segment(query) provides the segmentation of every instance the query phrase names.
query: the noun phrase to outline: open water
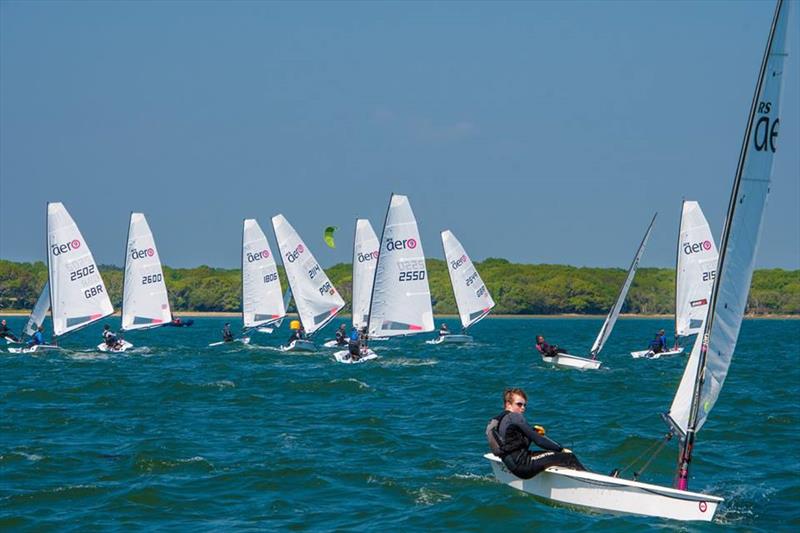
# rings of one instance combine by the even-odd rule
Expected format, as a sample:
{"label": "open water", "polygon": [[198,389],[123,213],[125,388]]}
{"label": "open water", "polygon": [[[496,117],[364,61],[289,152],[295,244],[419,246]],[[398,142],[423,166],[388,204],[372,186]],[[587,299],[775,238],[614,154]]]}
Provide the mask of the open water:
{"label": "open water", "polygon": [[[485,422],[501,410],[501,391],[508,386],[522,386],[529,394],[528,420],[546,426],[548,435],[573,449],[589,468],[602,472],[627,465],[667,431],[659,416],[670,404],[686,359],[633,360],[627,352],[644,347],[658,327],[670,329],[670,320],[621,319],[601,357],[607,367],[587,372],[549,368],[534,353],[532,340],[537,332],[577,353],[588,351],[602,319],[488,319],[474,327],[475,344],[464,347],[424,345],[425,335],[373,344],[381,358],[362,365],[337,365],[327,349],[315,355],[283,354],[274,349],[288,336],[287,323],[276,334],[255,336],[252,344],[211,348],[225,319],[203,318],[190,328],[165,328],[126,336],[138,347],[130,353],[105,355],[88,350],[100,341],[100,324],[62,339],[69,352],[37,357],[0,353],[0,528],[7,530],[127,530],[192,531],[223,530],[351,530],[590,531],[705,530],[764,531],[800,530],[800,369],[800,321],[747,320],[721,398],[698,437],[690,488],[727,499],[712,524],[595,514],[552,506],[494,481],[485,459]],[[670,485],[677,451],[673,441],[646,471],[641,480]],[[24,318],[8,320],[19,331]],[[338,320],[320,337],[331,336]]]}

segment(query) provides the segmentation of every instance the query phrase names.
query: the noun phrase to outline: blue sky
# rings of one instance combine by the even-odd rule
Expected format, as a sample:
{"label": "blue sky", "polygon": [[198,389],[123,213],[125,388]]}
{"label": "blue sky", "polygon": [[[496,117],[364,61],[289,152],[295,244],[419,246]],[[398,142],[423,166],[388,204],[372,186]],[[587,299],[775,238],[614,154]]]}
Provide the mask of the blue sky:
{"label": "blue sky", "polygon": [[[238,266],[242,218],[257,217],[275,247],[269,219],[280,211],[294,225],[324,265],[350,260],[355,217],[367,217],[379,233],[391,191],[407,194],[417,215],[427,256],[443,257],[439,231],[451,228],[475,260],[497,256],[520,262],[627,267],[654,210],[660,211],[643,266],[673,266],[681,197],[700,201],[716,236],[721,230],[749,107],[774,7],[772,2],[651,2],[405,3],[125,2],[0,2],[0,258],[26,261],[45,260],[45,203],[62,200],[75,218],[99,262],[122,264],[129,212],[146,213],[164,262],[172,266]],[[800,77],[797,0],[791,17],[778,149],[757,266],[800,269]],[[326,249],[321,236],[326,225],[340,226],[337,250]]]}

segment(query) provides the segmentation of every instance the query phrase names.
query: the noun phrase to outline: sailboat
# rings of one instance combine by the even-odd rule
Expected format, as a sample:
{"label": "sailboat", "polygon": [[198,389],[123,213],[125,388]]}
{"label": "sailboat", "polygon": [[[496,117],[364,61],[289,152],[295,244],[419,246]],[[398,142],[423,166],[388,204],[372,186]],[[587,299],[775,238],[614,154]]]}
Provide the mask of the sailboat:
{"label": "sailboat", "polygon": [[[353,251],[352,290],[352,325],[357,331],[361,331],[367,324],[375,270],[380,246],[378,239],[369,221],[365,219],[356,219]],[[336,340],[325,342],[325,347],[339,347]]]}
{"label": "sailboat", "polygon": [[[343,300],[309,249],[283,215],[279,214],[271,219],[289,283],[303,328],[309,337],[326,325],[335,317],[345,304]],[[284,351],[316,351],[316,345],[309,339],[300,339],[280,348]]]}
{"label": "sailboat", "polygon": [[[272,333],[272,326],[284,318],[286,313],[277,266],[267,239],[256,219],[245,219],[243,226],[242,265],[242,315],[245,332],[254,330],[264,333]],[[249,339],[245,334],[242,341]]]}
{"label": "sailboat", "polygon": [[648,350],[630,352],[633,358],[663,358],[678,355],[684,352],[684,347],[680,345],[680,339],[700,333],[708,308],[708,303],[715,274],[718,254],[710,228],[697,201],[683,200],[676,256],[675,327],[675,346],[659,353]]}
{"label": "sailboat", "polygon": [[[406,196],[393,194],[390,200],[380,242],[366,326],[369,337],[391,337],[433,331],[433,313],[425,259],[416,219]],[[360,359],[353,360],[347,349],[335,353],[336,360],[343,363],[360,363],[378,356],[368,347]]]}
{"label": "sailboat", "polygon": [[[126,250],[123,284],[122,320],[122,331],[129,331],[147,329],[162,326],[171,322],[171,312],[161,263],[152,232],[144,214],[132,212],[130,216]],[[121,338],[117,348],[111,348],[104,341],[96,347],[101,351],[123,352],[132,347],[130,342]]]}
{"label": "sailboat", "polygon": [[472,342],[472,337],[466,333],[468,328],[486,317],[495,304],[488,290],[462,245],[450,230],[445,230],[441,234],[444,251],[455,299],[463,329],[462,334],[451,334],[442,336],[426,342],[431,344]]}
{"label": "sailboat", "polygon": [[[53,325],[53,342],[49,345],[35,345],[29,348],[9,348],[10,353],[31,353],[51,349],[57,349],[57,338],[85,327],[112,314],[113,308],[107,293],[106,288],[90,250],[78,227],[62,203],[58,202],[47,203],[47,215],[49,296]],[[46,312],[46,299],[41,295],[32,315],[36,315],[36,323]]]}
{"label": "sailboat", "polygon": [[[46,315],[50,308],[50,295],[49,282],[46,282],[23,329],[21,338],[17,340],[6,339],[8,344],[24,344],[27,338],[32,337],[38,329],[44,322]],[[45,345],[32,346],[29,348],[9,348],[10,353],[29,353],[51,349],[58,349],[57,345]]]}
{"label": "sailboat", "polygon": [[790,3],[778,0],[748,119],[720,244],[720,252],[706,320],[701,335],[697,336],[681,381],[669,412],[664,417],[673,433],[680,437],[677,474],[673,488],[562,468],[551,467],[529,480],[519,479],[507,470],[501,460],[492,454],[485,454],[498,480],[516,488],[559,503],[602,511],[686,520],[711,521],[723,498],[689,491],[689,471],[697,433],[704,424],[722,389],[736,345],[746,305],[754,267],[756,251],[769,190],[779,122],[778,112],[785,56],[785,40]]}
{"label": "sailboat", "polygon": [[650,235],[657,215],[656,212],[650,223],[629,268],[626,279],[621,288],[617,299],[607,316],[590,351],[589,357],[582,357],[564,353],[560,353],[552,357],[542,354],[543,361],[559,366],[584,370],[591,369],[599,369],[602,363],[596,358],[610,336],[621,310],[630,287],[632,283],[641,258]]}

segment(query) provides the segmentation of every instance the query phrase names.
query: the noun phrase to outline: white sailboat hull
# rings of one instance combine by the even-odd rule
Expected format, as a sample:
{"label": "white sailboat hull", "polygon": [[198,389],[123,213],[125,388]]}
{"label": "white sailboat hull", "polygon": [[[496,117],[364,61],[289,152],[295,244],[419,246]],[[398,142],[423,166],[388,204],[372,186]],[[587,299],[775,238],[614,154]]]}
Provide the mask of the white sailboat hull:
{"label": "white sailboat hull", "polygon": [[208,347],[213,347],[222,346],[228,344],[232,344],[236,342],[239,342],[243,344],[250,344],[252,338],[248,337],[242,337],[229,341],[219,341],[212,343],[208,344]]}
{"label": "white sailboat hull", "polygon": [[338,344],[336,340],[330,340],[326,342],[322,345],[326,348],[330,348],[345,347],[349,344],[348,343],[340,344]]}
{"label": "white sailboat hull", "polygon": [[602,363],[599,360],[586,358],[563,353],[553,357],[542,355],[542,360],[547,363],[566,368],[574,368],[582,370],[594,370],[599,369]]}
{"label": "white sailboat hull", "polygon": [[120,348],[111,348],[104,342],[97,345],[97,349],[102,352],[124,352],[133,347],[133,346],[129,341],[122,340]]}
{"label": "white sailboat hull", "polygon": [[634,358],[643,358],[656,359],[670,357],[683,354],[685,349],[682,347],[678,347],[680,348],[670,350],[663,352],[658,353],[654,353],[650,350],[647,350],[631,352],[631,356]]}
{"label": "white sailboat hull", "polygon": [[426,341],[426,344],[438,345],[439,344],[458,344],[471,343],[473,340],[472,336],[468,335],[458,334],[451,334],[443,336],[437,338]]}
{"label": "white sailboat hull", "polygon": [[317,348],[313,341],[302,339],[292,341],[288,346],[281,346],[281,351],[288,352],[315,352]]}
{"label": "white sailboat hull", "polygon": [[517,477],[508,470],[499,458],[489,452],[483,456],[490,462],[497,480],[521,491],[558,503],[586,508],[597,511],[615,514],[619,513],[666,518],[687,521],[711,521],[720,503],[725,500],[715,496],[685,491],[588,472],[556,467],[551,467],[530,479],[524,480]]}
{"label": "white sailboat hull", "polygon": [[375,359],[378,357],[376,353],[370,349],[367,349],[364,353],[363,351],[360,358],[356,360],[352,359],[349,350],[343,350],[335,352],[334,356],[337,362],[345,364],[356,364],[363,363],[367,361]]}
{"label": "white sailboat hull", "polygon": [[22,354],[35,353],[60,350],[60,346],[43,344],[41,345],[34,345],[30,347],[12,347],[8,348],[9,353],[18,354]]}

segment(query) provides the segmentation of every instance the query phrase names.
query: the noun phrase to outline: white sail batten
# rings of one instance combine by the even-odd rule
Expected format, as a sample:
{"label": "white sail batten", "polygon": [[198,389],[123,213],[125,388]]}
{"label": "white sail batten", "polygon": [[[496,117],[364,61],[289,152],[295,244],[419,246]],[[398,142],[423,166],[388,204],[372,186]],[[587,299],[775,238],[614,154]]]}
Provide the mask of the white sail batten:
{"label": "white sail batten", "polygon": [[78,227],[62,203],[54,202],[47,205],[48,257],[48,265],[54,335],[59,336],[90,324],[112,314],[113,310],[106,288],[90,250]]}
{"label": "white sail batten", "polygon": [[425,258],[415,217],[407,197],[402,195],[392,195],[382,234],[369,315],[369,335],[387,337],[433,331],[434,327],[433,314]]}
{"label": "white sail batten", "polygon": [[45,319],[46,314],[50,307],[50,293],[49,282],[46,282],[38,298],[26,324],[23,331],[23,334],[29,337],[33,335],[37,331],[38,327],[42,325]]}
{"label": "white sail batten", "polygon": [[610,336],[616,321],[621,311],[628,292],[632,283],[645,248],[653,227],[657,214],[655,213],[649,225],[633,260],[629,268],[625,282],[622,286],[617,299],[615,303],[612,307],[591,349],[590,353],[594,357],[601,351],[605,343]]}
{"label": "white sail batten", "polygon": [[286,314],[280,281],[276,263],[267,239],[256,219],[245,219],[243,223],[242,268],[242,308],[243,324],[245,328],[253,328],[273,323],[283,318]]}
{"label": "white sail batten", "polygon": [[446,230],[441,233],[442,242],[449,274],[456,302],[463,328],[465,329],[476,323],[485,317],[495,305],[494,301],[471,260],[462,245],[450,230]]}
{"label": "white sail batten", "polygon": [[309,249],[283,215],[277,215],[271,219],[286,273],[300,318],[306,333],[309,335],[320,329],[333,319],[345,304],[343,300]]}
{"label": "white sail batten", "polygon": [[693,335],[700,332],[708,311],[708,305],[715,275],[718,253],[709,225],[698,203],[694,201],[683,202],[677,254],[676,295],[676,335],[683,337]]}
{"label": "white sail batten", "polygon": [[127,331],[155,327],[171,322],[171,312],[161,262],[149,225],[143,213],[131,213],[126,251],[122,312],[122,329]]}
{"label": "white sail batten", "polygon": [[373,285],[380,244],[376,235],[369,221],[365,219],[357,219],[356,224],[353,257],[352,326],[360,330],[367,325]]}
{"label": "white sail batten", "polygon": [[[720,254],[707,322],[703,334],[697,338],[669,413],[673,425],[685,434],[690,428],[696,432],[701,428],[717,399],[726,377],[736,345],[747,302],[770,182],[779,128],[779,108],[784,60],[786,56],[786,33],[791,3],[779,1],[770,42],[766,52],[751,109],[720,247]],[[696,419],[692,425],[691,415],[695,384],[702,375],[697,401]]]}

